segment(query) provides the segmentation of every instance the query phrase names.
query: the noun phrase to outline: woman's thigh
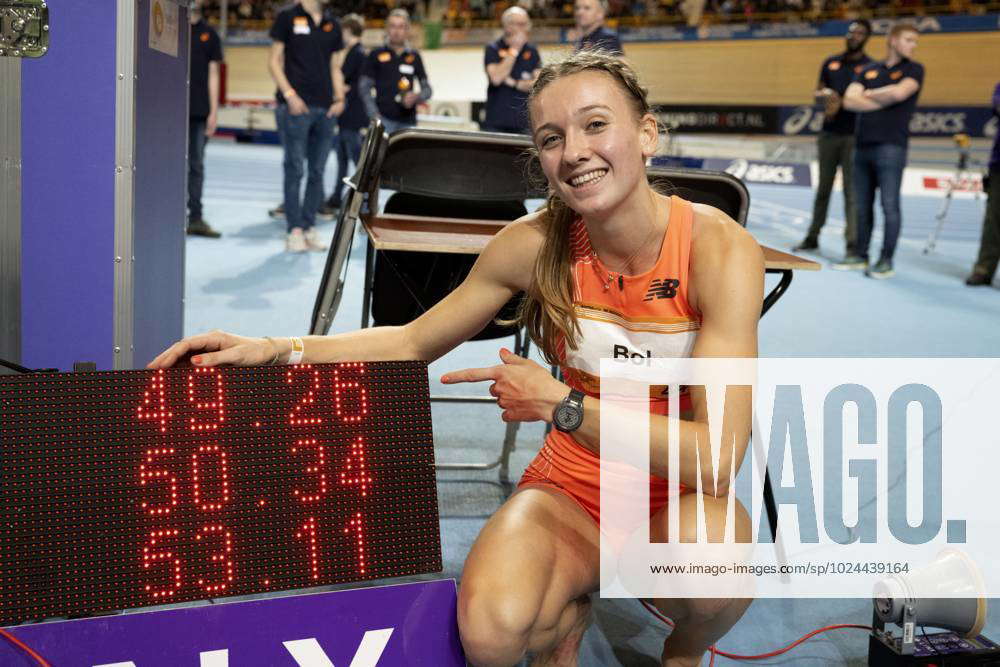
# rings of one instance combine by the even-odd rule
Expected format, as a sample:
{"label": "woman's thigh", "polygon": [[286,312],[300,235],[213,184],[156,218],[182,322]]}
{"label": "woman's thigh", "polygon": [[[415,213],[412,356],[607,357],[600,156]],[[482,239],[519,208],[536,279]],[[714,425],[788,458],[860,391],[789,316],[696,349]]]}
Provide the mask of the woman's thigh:
{"label": "woman's thigh", "polygon": [[597,589],[599,582],[599,529],[587,513],[562,493],[542,487],[525,487],[516,492],[487,522],[472,547],[466,561],[460,588],[460,614],[470,611],[469,604],[484,607],[501,625],[516,627],[526,631],[533,627],[555,625],[569,601]]}

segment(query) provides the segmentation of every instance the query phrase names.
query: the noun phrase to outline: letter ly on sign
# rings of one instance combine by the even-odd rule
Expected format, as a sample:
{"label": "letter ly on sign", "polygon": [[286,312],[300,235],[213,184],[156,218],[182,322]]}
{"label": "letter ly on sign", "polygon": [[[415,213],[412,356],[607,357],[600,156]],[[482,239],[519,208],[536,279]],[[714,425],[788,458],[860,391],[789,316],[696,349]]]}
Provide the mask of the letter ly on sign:
{"label": "letter ly on sign", "polygon": [[[376,667],[394,629],[388,628],[378,630],[366,631],[349,667]],[[306,639],[284,641],[283,645],[299,667],[335,667],[315,637]],[[229,653],[227,649],[200,652],[199,667],[229,667]],[[140,667],[140,663],[133,661],[119,662],[96,665],[92,667]]]}

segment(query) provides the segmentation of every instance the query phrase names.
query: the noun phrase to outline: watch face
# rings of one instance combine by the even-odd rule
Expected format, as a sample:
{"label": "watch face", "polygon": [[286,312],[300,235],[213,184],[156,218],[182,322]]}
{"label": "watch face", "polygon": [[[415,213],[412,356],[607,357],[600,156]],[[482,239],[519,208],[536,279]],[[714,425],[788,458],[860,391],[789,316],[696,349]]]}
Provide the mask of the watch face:
{"label": "watch face", "polygon": [[579,427],[583,416],[582,411],[578,406],[564,404],[559,406],[555,413],[554,418],[555,425],[559,430],[568,431],[574,430]]}

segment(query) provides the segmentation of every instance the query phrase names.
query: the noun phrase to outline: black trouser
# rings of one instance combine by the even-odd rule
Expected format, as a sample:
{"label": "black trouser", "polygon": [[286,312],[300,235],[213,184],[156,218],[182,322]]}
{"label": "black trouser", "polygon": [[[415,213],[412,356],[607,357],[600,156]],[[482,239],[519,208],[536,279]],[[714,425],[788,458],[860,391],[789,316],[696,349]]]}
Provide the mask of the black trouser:
{"label": "black trouser", "polygon": [[984,275],[992,279],[997,269],[1000,258],[1000,166],[994,165],[989,170],[987,178],[988,183],[984,183],[984,189],[987,195],[986,213],[984,219],[981,241],[978,257],[973,270],[974,273]]}
{"label": "black trouser", "polygon": [[874,226],[874,203],[877,189],[883,214],[884,228],[883,243],[878,261],[892,261],[901,230],[901,183],[907,159],[907,147],[892,143],[857,145],[854,154],[854,169],[853,176],[857,215],[857,232],[855,253],[868,260],[870,242]]}
{"label": "black trouser", "polygon": [[349,129],[341,128],[334,140],[336,147],[337,165],[337,176],[330,202],[338,209],[342,203],[343,179],[348,176],[349,163],[353,163],[356,167],[360,157],[363,140],[359,129]]}
{"label": "black trouser", "polygon": [[819,174],[814,204],[812,223],[807,235],[807,240],[816,241],[826,221],[830,197],[838,166],[842,171],[842,182],[844,198],[846,229],[845,227],[845,239],[848,255],[854,251],[856,238],[857,220],[853,183],[853,167],[854,135],[841,135],[823,131],[817,139]]}
{"label": "black trouser", "polygon": [[189,117],[188,173],[188,200],[187,204],[189,220],[202,220],[202,197],[204,177],[204,152],[207,139],[205,132],[206,126],[206,117]]}

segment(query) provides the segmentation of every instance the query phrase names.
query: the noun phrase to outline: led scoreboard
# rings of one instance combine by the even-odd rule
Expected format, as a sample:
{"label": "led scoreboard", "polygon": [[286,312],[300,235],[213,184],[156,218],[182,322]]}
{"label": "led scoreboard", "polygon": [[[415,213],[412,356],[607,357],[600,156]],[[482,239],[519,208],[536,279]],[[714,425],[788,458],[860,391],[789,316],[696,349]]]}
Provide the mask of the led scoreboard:
{"label": "led scoreboard", "polygon": [[0,534],[0,623],[11,624],[41,618],[88,615],[112,610],[438,571],[442,568],[426,363],[419,362],[370,362],[250,368],[186,368],[162,370],[0,376],[0,499],[4,522]]}

